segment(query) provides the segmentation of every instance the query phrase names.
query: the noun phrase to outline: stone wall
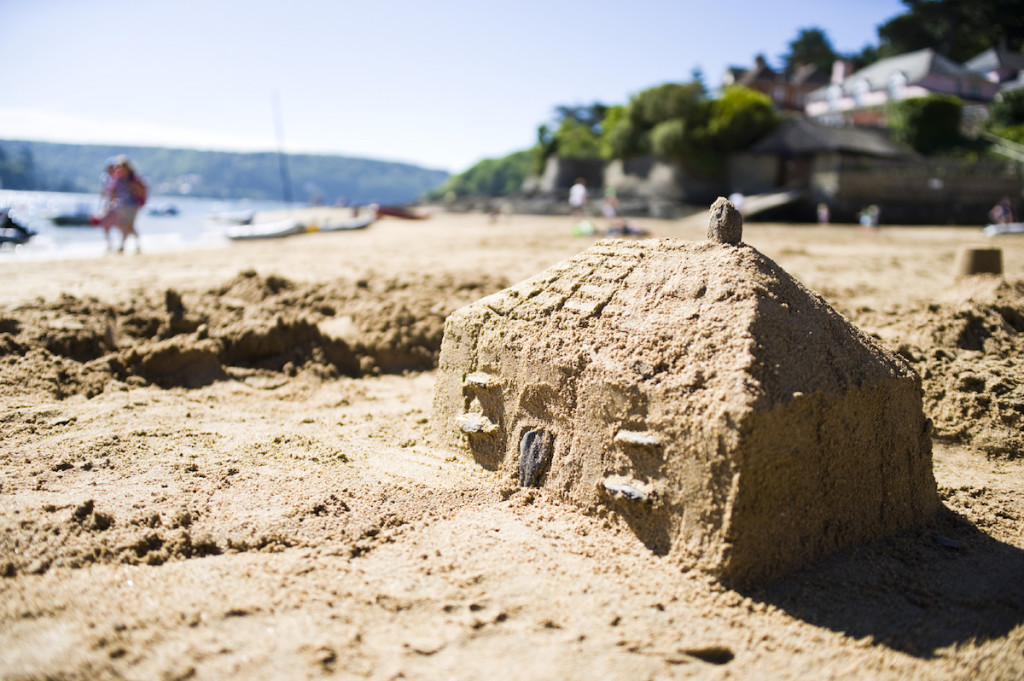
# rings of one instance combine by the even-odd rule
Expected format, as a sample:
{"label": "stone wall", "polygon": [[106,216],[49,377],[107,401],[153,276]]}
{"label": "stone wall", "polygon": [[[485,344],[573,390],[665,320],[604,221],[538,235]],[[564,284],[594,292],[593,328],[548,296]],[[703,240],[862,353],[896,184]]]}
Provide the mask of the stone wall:
{"label": "stone wall", "polygon": [[837,222],[856,222],[859,211],[872,204],[880,206],[883,224],[943,224],[982,225],[988,222],[988,211],[1004,196],[1019,200],[1024,189],[1021,170],[1012,163],[992,162],[969,162],[952,159],[938,160],[904,160],[884,159],[833,152],[802,157],[806,168],[801,182],[794,182],[795,174],[782,172],[779,165],[785,161],[774,155],[740,154],[729,164],[732,189],[748,195],[797,188],[807,189],[807,200],[802,212],[809,219],[813,218],[813,206],[823,202],[830,206],[832,219]]}
{"label": "stone wall", "polygon": [[834,216],[854,215],[867,204],[875,204],[881,208],[883,222],[903,224],[947,224],[982,225],[988,222],[987,212],[1005,195],[1018,200],[1024,187],[1020,170],[1012,164],[995,162],[969,162],[954,160],[904,161],[843,157],[829,166],[817,169],[812,181],[812,190],[831,204]]}

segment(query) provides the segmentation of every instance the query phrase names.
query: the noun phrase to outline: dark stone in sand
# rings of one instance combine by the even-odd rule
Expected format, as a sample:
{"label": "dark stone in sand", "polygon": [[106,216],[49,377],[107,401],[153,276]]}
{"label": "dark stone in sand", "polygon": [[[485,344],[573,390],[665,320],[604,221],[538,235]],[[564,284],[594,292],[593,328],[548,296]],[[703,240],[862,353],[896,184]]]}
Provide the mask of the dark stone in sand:
{"label": "dark stone in sand", "polygon": [[552,436],[542,430],[528,430],[522,437],[520,445],[519,485],[525,487],[535,487],[539,485],[541,477],[550,464],[553,450]]}

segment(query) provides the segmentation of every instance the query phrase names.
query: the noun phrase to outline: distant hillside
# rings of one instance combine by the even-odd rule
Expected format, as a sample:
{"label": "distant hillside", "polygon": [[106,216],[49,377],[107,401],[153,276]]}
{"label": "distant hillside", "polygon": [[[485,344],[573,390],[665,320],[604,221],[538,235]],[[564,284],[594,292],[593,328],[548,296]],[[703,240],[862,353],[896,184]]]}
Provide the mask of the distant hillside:
{"label": "distant hillside", "polygon": [[[104,160],[119,153],[128,155],[151,186],[151,194],[172,196],[179,195],[231,199],[282,199],[284,195],[280,158],[275,152],[240,153],[145,147],[58,144],[41,142],[0,140],[0,188],[98,193]],[[442,184],[448,178],[448,172],[427,169],[407,164],[337,156],[298,154],[286,156],[293,201],[306,204],[318,200],[329,204],[343,198],[353,204],[379,203],[386,204],[411,202]]]}

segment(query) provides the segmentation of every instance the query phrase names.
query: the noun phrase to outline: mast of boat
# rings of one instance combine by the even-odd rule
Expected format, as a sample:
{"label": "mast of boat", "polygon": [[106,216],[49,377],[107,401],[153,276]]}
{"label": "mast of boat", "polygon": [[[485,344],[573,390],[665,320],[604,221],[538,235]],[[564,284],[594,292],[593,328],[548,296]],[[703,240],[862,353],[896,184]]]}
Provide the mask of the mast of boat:
{"label": "mast of boat", "polygon": [[273,97],[273,101],[275,120],[275,126],[277,134],[279,165],[281,177],[284,201],[290,207],[293,201],[291,184],[288,171],[287,160],[284,150],[284,139],[283,124],[281,112],[280,99],[278,93],[274,90]]}

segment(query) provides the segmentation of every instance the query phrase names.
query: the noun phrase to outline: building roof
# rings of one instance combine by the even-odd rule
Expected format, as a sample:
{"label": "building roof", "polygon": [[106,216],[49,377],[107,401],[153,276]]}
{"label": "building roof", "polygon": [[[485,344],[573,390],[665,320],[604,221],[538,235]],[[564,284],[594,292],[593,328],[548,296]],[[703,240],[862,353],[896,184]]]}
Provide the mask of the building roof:
{"label": "building roof", "polygon": [[738,83],[739,81],[747,71],[747,67],[731,66],[727,68],[722,81],[724,86],[729,86]]}
{"label": "building roof", "polygon": [[749,87],[755,84],[773,83],[782,83],[797,86],[814,86],[828,84],[831,78],[830,70],[823,70],[812,64],[798,64],[790,71],[775,71],[762,58],[757,61],[754,66],[749,68],[734,66],[728,67],[723,77],[723,85],[727,86],[735,84],[739,84]]}
{"label": "building roof", "polygon": [[[976,81],[991,86],[990,82],[980,74],[941,55],[931,48],[916,51],[880,60],[852,74],[842,81],[840,87],[845,95],[851,95],[866,83],[870,91],[886,90],[896,74],[902,75],[905,85],[914,85],[920,83],[930,76],[938,75],[965,81]],[[823,87],[811,93],[809,99],[826,99],[828,87]]]}
{"label": "building roof", "polygon": [[1024,88],[1024,70],[1013,80],[1007,81],[1001,84],[1000,88],[1003,93]]}
{"label": "building roof", "polygon": [[799,64],[794,69],[789,78],[790,82],[795,85],[817,85],[828,84],[831,79],[831,71],[821,69],[812,64]]}
{"label": "building roof", "polygon": [[779,78],[779,74],[765,64],[758,64],[746,71],[739,80],[740,85],[749,86],[756,82],[771,81],[773,82]]}
{"label": "building roof", "polygon": [[963,64],[967,69],[980,73],[986,73],[1002,69],[1017,71],[1024,71],[1024,53],[1010,51],[1001,47],[986,50]]}
{"label": "building roof", "polygon": [[880,131],[862,128],[823,126],[803,117],[787,119],[775,130],[752,147],[750,152],[766,154],[811,154],[833,152],[845,152],[887,158],[907,157],[911,153],[891,141]]}
{"label": "building roof", "polygon": [[928,75],[935,74],[957,77],[976,77],[976,74],[953,61],[940,55],[930,48],[881,60],[854,73],[842,83],[844,91],[852,88],[857,81],[867,81],[873,90],[880,90],[886,88],[892,75],[899,72],[905,75],[907,84],[915,84],[925,79]]}

